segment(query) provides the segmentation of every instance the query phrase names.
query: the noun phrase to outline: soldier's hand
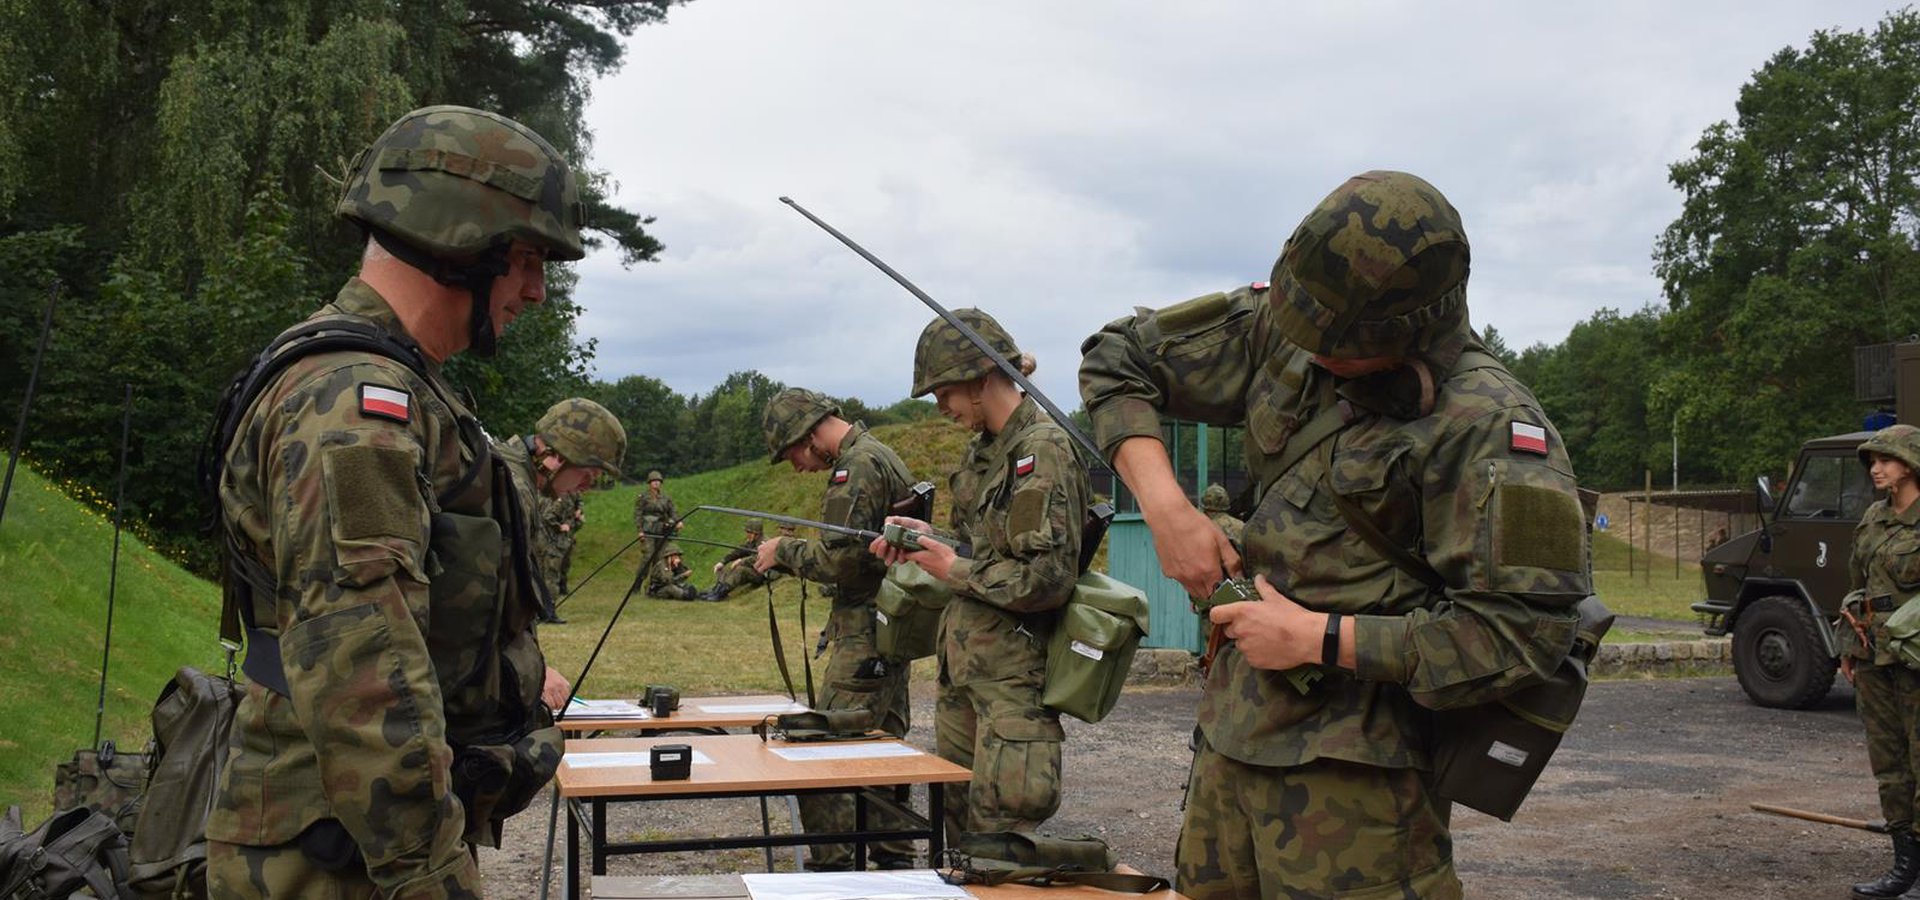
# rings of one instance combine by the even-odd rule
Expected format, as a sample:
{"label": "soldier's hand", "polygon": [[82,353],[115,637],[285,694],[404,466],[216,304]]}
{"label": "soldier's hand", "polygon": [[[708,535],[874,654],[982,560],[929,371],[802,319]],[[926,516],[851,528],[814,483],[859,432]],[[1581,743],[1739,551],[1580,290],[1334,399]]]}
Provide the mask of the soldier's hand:
{"label": "soldier's hand", "polygon": [[1327,616],[1300,606],[1268,583],[1264,576],[1256,576],[1254,583],[1262,598],[1262,602],[1235,602],[1214,607],[1209,614],[1210,622],[1223,627],[1226,637],[1235,641],[1240,651],[1256,669],[1285,670],[1301,665],[1321,662],[1321,648]]}
{"label": "soldier's hand", "polygon": [[713,566],[713,573],[717,576],[720,572],[722,567],[722,563],[715,563]]}
{"label": "soldier's hand", "polygon": [[775,537],[762,541],[757,547],[753,565],[757,572],[763,573],[778,565],[776,554],[777,548],[784,539],[783,537]]}
{"label": "soldier's hand", "polygon": [[1855,660],[1851,654],[1845,654],[1841,656],[1839,665],[1840,671],[1850,685],[1854,684],[1855,674]]}
{"label": "soldier's hand", "polygon": [[[910,551],[889,544],[882,538],[877,537],[869,544],[869,551],[890,565],[911,560]],[[908,516],[889,516],[884,520],[884,524],[896,524],[923,534],[932,534],[932,526],[926,522]],[[922,543],[937,543],[930,541],[923,541]]]}
{"label": "soldier's hand", "polygon": [[543,704],[553,710],[557,710],[566,704],[571,688],[569,681],[557,670],[551,666],[547,666],[541,695]]}
{"label": "soldier's hand", "polygon": [[1147,519],[1163,573],[1180,583],[1192,597],[1208,597],[1224,574],[1238,578],[1242,573],[1240,556],[1220,528],[1191,504],[1183,502]]}

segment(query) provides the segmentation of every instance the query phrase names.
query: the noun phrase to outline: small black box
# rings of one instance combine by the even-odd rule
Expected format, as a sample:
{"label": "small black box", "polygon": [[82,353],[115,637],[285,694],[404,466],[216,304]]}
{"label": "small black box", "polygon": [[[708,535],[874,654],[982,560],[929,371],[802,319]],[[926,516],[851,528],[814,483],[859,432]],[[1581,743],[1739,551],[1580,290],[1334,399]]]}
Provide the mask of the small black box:
{"label": "small black box", "polygon": [[655,781],[685,780],[690,778],[692,749],[688,744],[662,744],[651,747],[650,755],[651,778]]}

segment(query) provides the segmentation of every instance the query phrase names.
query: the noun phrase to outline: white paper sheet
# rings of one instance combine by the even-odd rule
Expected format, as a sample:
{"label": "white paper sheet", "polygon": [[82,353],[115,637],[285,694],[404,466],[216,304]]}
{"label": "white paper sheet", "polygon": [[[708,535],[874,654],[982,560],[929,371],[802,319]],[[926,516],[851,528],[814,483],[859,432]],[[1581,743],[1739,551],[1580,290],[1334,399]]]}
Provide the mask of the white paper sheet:
{"label": "white paper sheet", "polygon": [[793,701],[783,701],[776,703],[763,702],[757,703],[719,704],[703,704],[696,707],[701,712],[715,715],[728,714],[746,714],[775,715],[808,712],[808,707]]}
{"label": "white paper sheet", "polygon": [[754,900],[950,900],[968,900],[971,896],[962,888],[944,883],[933,869],[894,871],[789,873],[747,873],[740,875]]}
{"label": "white paper sheet", "polygon": [[808,746],[784,746],[772,748],[772,753],[791,761],[842,760],[849,759],[882,758],[921,755],[924,751],[896,742],[843,743]]}
{"label": "white paper sheet", "polygon": [[622,718],[645,719],[652,718],[652,712],[629,701],[616,699],[604,700],[586,700],[574,698],[567,708],[567,716],[575,716],[595,718]]}
{"label": "white paper sheet", "polygon": [[[584,752],[574,751],[564,755],[563,760],[569,765],[575,768],[602,767],[651,767],[650,752]],[[691,764],[700,765],[712,764],[713,760],[697,749],[692,751]]]}

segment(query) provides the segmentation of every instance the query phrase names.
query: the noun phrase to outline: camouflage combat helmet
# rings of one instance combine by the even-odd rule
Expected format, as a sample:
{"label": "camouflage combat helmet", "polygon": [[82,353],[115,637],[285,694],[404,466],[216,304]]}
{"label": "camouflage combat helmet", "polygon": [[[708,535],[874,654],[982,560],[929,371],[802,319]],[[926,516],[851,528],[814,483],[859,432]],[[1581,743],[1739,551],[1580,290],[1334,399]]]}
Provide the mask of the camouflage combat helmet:
{"label": "camouflage combat helmet", "polygon": [[[971,380],[997,369],[997,364],[943,318],[937,318],[922,331],[915,348],[913,397],[924,396],[945,385]],[[955,316],[975,331],[1001,356],[1012,362],[1020,353],[1009,334],[989,314],[975,308],[954,310]]]}
{"label": "camouflage combat helmet", "polygon": [[491,112],[459,106],[430,106],[412,111],[394,123],[353,161],[336,214],[395,237],[437,258],[470,257],[515,237],[545,248],[552,260],[578,260],[585,255],[580,235],[584,214],[571,168],[548,142],[524,125]]}
{"label": "camouflage combat helmet", "polygon": [[669,541],[664,544],[659,557],[663,559],[678,555],[684,555],[676,543]]}
{"label": "camouflage combat helmet", "polygon": [[646,481],[650,483],[656,481],[665,481],[661,471],[657,470],[650,470],[646,476]]}
{"label": "camouflage combat helmet", "polygon": [[1920,478],[1920,427],[1906,424],[1896,424],[1879,430],[1860,445],[1857,452],[1862,464],[1870,467],[1872,462],[1870,454],[1877,453],[1898,459],[1910,469],[1916,478]]}
{"label": "camouflage combat helmet", "polygon": [[1211,513],[1225,511],[1229,504],[1229,498],[1226,490],[1221,484],[1212,484],[1202,493],[1201,506],[1204,511]]}
{"label": "camouflage combat helmet", "polygon": [[745,520],[744,529],[746,533],[757,537],[765,535],[762,520],[755,518]]}
{"label": "camouflage combat helmet", "polygon": [[1469,245],[1458,213],[1437,189],[1417,176],[1391,171],[1371,171],[1351,178],[1322,201],[1291,234],[1273,270],[1271,299],[1277,328],[1291,341],[1315,354],[1346,358],[1402,356],[1427,348],[1435,339],[1454,331],[1465,319],[1465,287],[1469,266]]}
{"label": "camouflage combat helmet", "polygon": [[841,414],[840,406],[818,392],[801,388],[787,388],[770,399],[763,410],[762,425],[770,455],[770,464],[778,464],[787,450],[807,437],[818,423],[828,416],[837,416]]}
{"label": "camouflage combat helmet", "polygon": [[597,402],[582,398],[569,398],[556,403],[536,422],[536,431],[569,463],[576,466],[597,468],[617,477],[620,473],[616,463],[624,457],[627,442],[623,426],[611,412]]}

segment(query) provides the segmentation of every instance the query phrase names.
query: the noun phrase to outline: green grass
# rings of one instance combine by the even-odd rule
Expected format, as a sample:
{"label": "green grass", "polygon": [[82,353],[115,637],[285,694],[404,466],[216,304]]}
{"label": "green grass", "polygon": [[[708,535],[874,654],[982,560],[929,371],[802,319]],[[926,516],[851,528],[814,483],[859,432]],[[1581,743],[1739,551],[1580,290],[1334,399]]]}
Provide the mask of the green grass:
{"label": "green grass", "polygon": [[1649,555],[1641,548],[1632,552],[1633,571],[1629,572],[1629,549],[1626,543],[1606,533],[1594,533],[1594,589],[1612,611],[1619,614],[1687,621],[1697,618],[1688,607],[1705,597],[1703,576],[1697,561],[1681,560],[1676,578],[1674,558],[1653,553],[1649,566]]}
{"label": "green grass", "polygon": [[[0,528],[0,647],[0,704],[0,806],[19,802],[30,824],[51,812],[53,767],[90,743],[94,732],[113,545],[111,518],[71,499],[23,465],[17,471]],[[101,735],[126,750],[141,750],[152,735],[148,716],[158,693],[181,664],[216,670],[224,664],[217,641],[218,591],[123,533],[115,594],[111,659]]]}

